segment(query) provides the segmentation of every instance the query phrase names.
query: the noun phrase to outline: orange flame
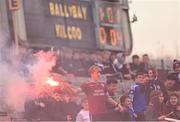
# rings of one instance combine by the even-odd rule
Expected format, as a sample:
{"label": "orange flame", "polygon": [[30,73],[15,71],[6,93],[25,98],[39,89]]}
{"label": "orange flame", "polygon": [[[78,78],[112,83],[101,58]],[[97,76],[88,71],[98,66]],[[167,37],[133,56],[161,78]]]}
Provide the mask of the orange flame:
{"label": "orange flame", "polygon": [[52,80],[54,79],[49,77],[47,81],[45,82],[51,86],[58,86],[59,84],[59,82]]}

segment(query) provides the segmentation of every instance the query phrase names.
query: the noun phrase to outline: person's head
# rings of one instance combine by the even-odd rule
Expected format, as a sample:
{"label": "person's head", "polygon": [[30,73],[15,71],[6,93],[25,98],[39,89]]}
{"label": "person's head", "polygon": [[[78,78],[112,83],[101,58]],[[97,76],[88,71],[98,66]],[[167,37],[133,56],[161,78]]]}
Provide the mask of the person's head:
{"label": "person's head", "polygon": [[172,74],[168,74],[168,76],[167,76],[165,81],[164,84],[167,90],[171,90],[173,87],[175,83],[176,79],[174,75]]}
{"label": "person's head", "polygon": [[149,80],[148,73],[149,72],[145,71],[143,73],[143,78],[144,82],[148,82]]}
{"label": "person's head", "polygon": [[141,72],[137,72],[135,76],[135,80],[137,83],[144,84],[144,74]]}
{"label": "person's head", "polygon": [[173,70],[178,73],[180,73],[180,61],[178,60],[174,60],[173,63]]}
{"label": "person's head", "polygon": [[131,108],[132,106],[132,99],[127,95],[123,95],[120,99],[121,105],[125,108]]}
{"label": "person's head", "polygon": [[82,106],[84,110],[89,110],[89,107],[87,98],[85,98],[81,100],[81,106]]}
{"label": "person's head", "polygon": [[162,103],[164,101],[164,97],[162,91],[158,90],[153,90],[150,94],[150,100],[151,102],[154,98],[158,98],[156,99],[160,102],[158,103]]}
{"label": "person's head", "polygon": [[162,108],[161,109],[162,104],[164,106],[165,105],[164,101],[164,97],[162,91],[158,90],[155,90],[151,92],[150,97],[150,102],[154,107],[158,113],[161,112]]}
{"label": "person's head", "polygon": [[130,63],[126,63],[128,64],[125,64],[125,68],[130,70],[131,68]]}
{"label": "person's head", "polygon": [[106,84],[108,92],[114,94],[117,90],[118,81],[115,79],[108,79],[106,82]]}
{"label": "person's head", "polygon": [[157,70],[154,68],[150,68],[148,71],[148,75],[150,80],[152,80],[156,78],[158,74],[157,75]]}
{"label": "person's head", "polygon": [[137,55],[133,55],[132,58],[133,63],[135,64],[139,64],[140,63],[139,56]]}
{"label": "person's head", "polygon": [[121,52],[122,53],[117,53],[116,57],[118,61],[119,62],[123,64],[124,64],[126,58],[125,54]]}
{"label": "person's head", "polygon": [[101,70],[98,66],[94,65],[90,67],[88,71],[90,76],[92,80],[96,81],[99,80],[101,73],[100,72]]}
{"label": "person's head", "polygon": [[146,64],[150,63],[149,62],[149,58],[148,54],[144,54],[142,57],[142,62]]}
{"label": "person's head", "polygon": [[109,57],[109,61],[112,62],[116,59],[116,53],[115,52],[111,52],[110,56]]}
{"label": "person's head", "polygon": [[170,93],[169,100],[170,105],[175,106],[179,104],[179,97],[176,93],[172,93],[171,95]]}

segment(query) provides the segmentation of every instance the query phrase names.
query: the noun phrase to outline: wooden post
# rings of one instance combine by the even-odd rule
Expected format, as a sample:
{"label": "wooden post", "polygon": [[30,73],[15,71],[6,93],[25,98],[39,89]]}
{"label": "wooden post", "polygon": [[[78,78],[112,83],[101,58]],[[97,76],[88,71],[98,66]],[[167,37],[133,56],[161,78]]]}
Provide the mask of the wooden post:
{"label": "wooden post", "polygon": [[14,40],[15,42],[16,54],[20,53],[19,52],[19,42],[17,32],[17,24],[16,15],[16,11],[20,9],[20,0],[11,0],[7,1],[9,2],[9,8],[12,12],[12,20],[13,26]]}
{"label": "wooden post", "polygon": [[15,44],[16,54],[20,53],[19,52],[19,42],[17,32],[17,25],[16,21],[17,23],[16,18],[16,11],[12,11],[12,16],[13,26],[14,38]]}

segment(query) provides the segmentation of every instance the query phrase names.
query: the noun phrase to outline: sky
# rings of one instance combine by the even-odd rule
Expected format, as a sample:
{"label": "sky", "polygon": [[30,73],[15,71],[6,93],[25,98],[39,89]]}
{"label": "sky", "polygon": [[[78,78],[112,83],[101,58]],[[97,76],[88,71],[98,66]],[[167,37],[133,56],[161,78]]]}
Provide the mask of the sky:
{"label": "sky", "polygon": [[137,54],[141,55],[145,53],[147,53],[153,58],[160,58],[167,57],[176,58],[180,58],[180,0],[130,0],[128,1],[133,1],[129,3],[130,10],[129,10],[131,21],[134,13],[138,18],[138,21],[134,23],[131,24],[132,29],[134,45],[132,54]]}

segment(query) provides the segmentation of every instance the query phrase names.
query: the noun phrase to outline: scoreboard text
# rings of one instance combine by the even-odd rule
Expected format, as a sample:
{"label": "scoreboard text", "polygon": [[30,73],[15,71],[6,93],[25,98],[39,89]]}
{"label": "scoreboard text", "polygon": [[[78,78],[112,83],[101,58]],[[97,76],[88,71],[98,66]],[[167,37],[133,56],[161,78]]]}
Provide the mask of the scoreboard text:
{"label": "scoreboard text", "polygon": [[59,47],[66,46],[74,48],[104,49],[120,51],[124,51],[124,37],[122,19],[121,13],[122,11],[122,3],[118,2],[109,2],[101,0],[23,0],[23,5],[25,22],[26,28],[27,38],[29,42],[35,45],[42,45]]}

